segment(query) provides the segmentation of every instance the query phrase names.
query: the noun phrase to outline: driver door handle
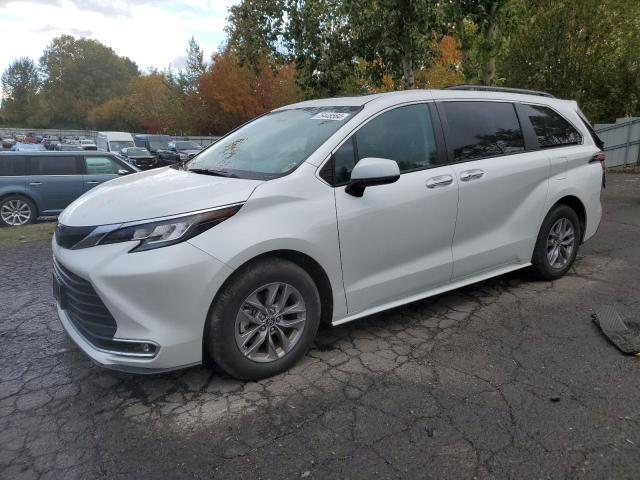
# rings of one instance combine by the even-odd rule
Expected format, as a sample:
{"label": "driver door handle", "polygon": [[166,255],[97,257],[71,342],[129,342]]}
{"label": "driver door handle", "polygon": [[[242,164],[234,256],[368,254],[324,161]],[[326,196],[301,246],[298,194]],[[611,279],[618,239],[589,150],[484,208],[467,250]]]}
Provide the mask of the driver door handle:
{"label": "driver door handle", "polygon": [[453,177],[450,175],[443,175],[437,176],[431,178],[426,181],[426,187],[431,189],[451,185],[453,182]]}
{"label": "driver door handle", "polygon": [[483,170],[477,169],[474,169],[470,170],[464,171],[460,173],[460,180],[466,182],[478,179],[484,176],[485,172]]}
{"label": "driver door handle", "polygon": [[95,184],[93,185],[101,183],[100,181],[88,181],[85,183],[90,184]]}

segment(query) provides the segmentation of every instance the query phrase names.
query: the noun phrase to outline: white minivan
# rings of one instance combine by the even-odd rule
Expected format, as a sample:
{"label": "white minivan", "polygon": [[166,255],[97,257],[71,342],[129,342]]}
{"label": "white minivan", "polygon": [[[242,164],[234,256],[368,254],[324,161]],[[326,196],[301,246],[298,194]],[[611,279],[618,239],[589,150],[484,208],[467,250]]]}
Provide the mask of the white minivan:
{"label": "white minivan", "polygon": [[134,139],[131,133],[125,132],[98,132],[96,140],[97,149],[101,151],[113,152],[119,155],[123,148],[133,147],[135,146]]}
{"label": "white minivan", "polygon": [[54,289],[62,325],[81,349],[100,365],[125,371],[151,373],[211,362],[230,374],[243,379],[258,379],[284,371],[300,360],[314,340],[320,321],[336,325],[528,266],[545,280],[559,279],[571,267],[580,244],[596,233],[601,217],[600,191],[605,181],[601,143],[573,101],[560,100],[539,92],[460,87],[442,90],[417,90],[303,102],[273,110],[231,132],[184,166],[163,168],[122,177],[98,186],[71,204],[60,216],[53,243]]}

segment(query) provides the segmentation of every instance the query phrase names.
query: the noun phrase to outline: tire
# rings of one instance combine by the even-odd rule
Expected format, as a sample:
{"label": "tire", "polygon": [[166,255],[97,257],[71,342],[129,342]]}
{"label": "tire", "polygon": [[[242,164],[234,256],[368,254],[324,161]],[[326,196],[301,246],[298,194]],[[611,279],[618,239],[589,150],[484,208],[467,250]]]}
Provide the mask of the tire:
{"label": "tire", "polygon": [[[532,271],[537,278],[544,280],[555,280],[563,276],[571,267],[576,257],[578,250],[582,233],[578,216],[572,208],[566,205],[558,204],[552,208],[544,220],[540,229],[532,258]],[[567,248],[569,227],[573,232],[572,241],[570,252]],[[551,263],[554,247],[558,252],[558,257],[555,263]]]}
{"label": "tire", "polygon": [[34,223],[37,217],[37,209],[34,203],[29,199],[20,195],[9,195],[0,199],[0,226],[6,227],[19,226]]}
{"label": "tire", "polygon": [[[206,356],[223,371],[234,377],[245,380],[255,380],[269,377],[287,370],[297,363],[305,354],[315,338],[321,317],[321,305],[319,292],[313,280],[306,271],[294,263],[281,258],[269,258],[251,264],[237,271],[221,289],[215,299],[206,322],[203,341]],[[270,304],[269,299],[272,291],[275,301]]]}

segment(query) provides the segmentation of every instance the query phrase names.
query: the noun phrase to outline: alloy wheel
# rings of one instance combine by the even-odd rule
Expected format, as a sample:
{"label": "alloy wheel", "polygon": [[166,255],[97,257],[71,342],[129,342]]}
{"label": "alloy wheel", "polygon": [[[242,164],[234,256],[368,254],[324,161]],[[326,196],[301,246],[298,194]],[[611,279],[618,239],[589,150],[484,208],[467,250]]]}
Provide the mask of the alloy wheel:
{"label": "alloy wheel", "polygon": [[5,224],[15,226],[19,226],[28,223],[31,217],[31,208],[27,202],[19,199],[12,199],[3,203],[0,208],[0,216]]}
{"label": "alloy wheel", "polygon": [[235,338],[237,346],[246,357],[256,362],[272,362],[283,357],[293,349],[300,339],[306,323],[307,311],[302,295],[295,287],[286,283],[278,282],[262,286],[249,295],[242,303],[236,317],[235,326]]}
{"label": "alloy wheel", "polygon": [[569,219],[563,217],[558,219],[553,225],[550,230],[547,241],[547,259],[551,267],[557,269],[564,268],[570,260],[575,246],[576,237],[575,236],[575,228]]}

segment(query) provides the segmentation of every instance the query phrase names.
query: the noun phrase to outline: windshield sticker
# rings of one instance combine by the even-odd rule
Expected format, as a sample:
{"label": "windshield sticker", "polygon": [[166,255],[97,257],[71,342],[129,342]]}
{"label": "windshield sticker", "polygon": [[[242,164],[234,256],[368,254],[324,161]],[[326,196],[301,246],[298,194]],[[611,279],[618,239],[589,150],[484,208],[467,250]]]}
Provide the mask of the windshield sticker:
{"label": "windshield sticker", "polygon": [[311,117],[311,119],[320,120],[326,120],[341,121],[345,118],[349,116],[349,113],[331,112],[321,112]]}

